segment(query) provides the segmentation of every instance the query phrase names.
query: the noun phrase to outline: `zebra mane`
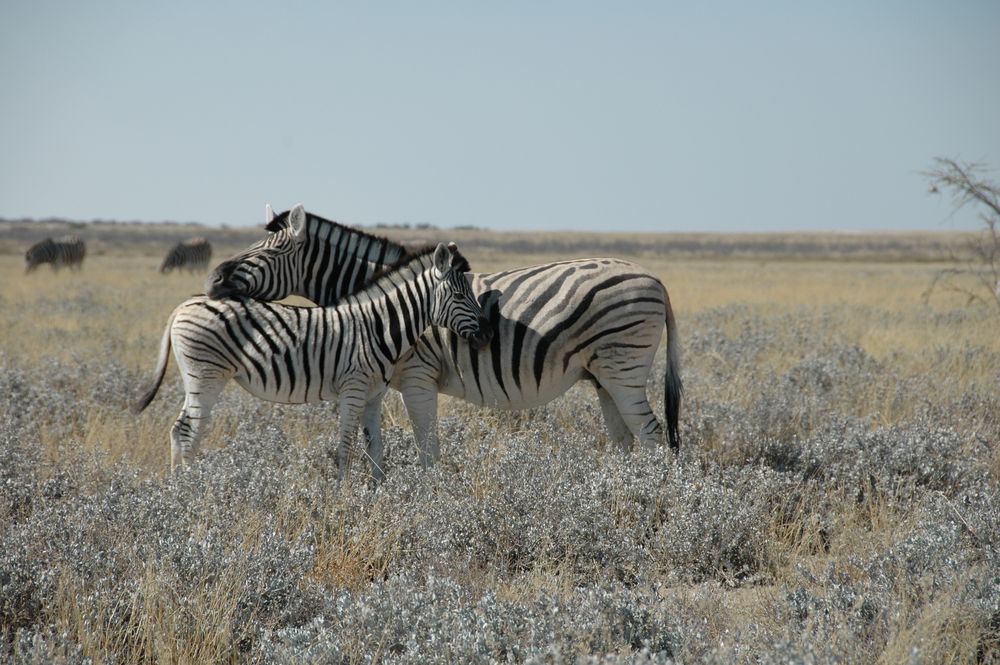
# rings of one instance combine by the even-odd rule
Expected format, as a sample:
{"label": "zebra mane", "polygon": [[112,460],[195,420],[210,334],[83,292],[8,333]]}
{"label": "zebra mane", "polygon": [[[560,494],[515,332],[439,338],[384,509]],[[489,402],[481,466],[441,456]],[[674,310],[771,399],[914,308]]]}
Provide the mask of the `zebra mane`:
{"label": "zebra mane", "polygon": [[[330,220],[306,211],[307,220],[312,220],[341,229],[346,233],[376,241],[389,248],[396,248],[404,258],[410,255],[405,246],[386,237],[374,234]],[[287,210],[276,215],[265,227],[268,232],[276,232],[288,228],[288,219],[291,211]]]}

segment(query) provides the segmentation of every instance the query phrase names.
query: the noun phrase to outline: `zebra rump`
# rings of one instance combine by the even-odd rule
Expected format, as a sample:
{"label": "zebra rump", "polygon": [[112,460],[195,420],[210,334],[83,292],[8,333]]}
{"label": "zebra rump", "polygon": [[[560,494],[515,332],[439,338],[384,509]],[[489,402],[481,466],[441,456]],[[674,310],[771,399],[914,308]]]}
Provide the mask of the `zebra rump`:
{"label": "zebra rump", "polygon": [[76,236],[64,236],[56,239],[47,238],[37,243],[27,250],[25,257],[25,272],[31,272],[44,263],[50,263],[55,271],[64,266],[68,266],[72,268],[81,268],[86,251],[84,241]]}
{"label": "zebra rump", "polygon": [[212,253],[211,244],[204,238],[199,237],[180,242],[169,251],[160,268],[160,273],[168,273],[175,269],[183,268],[191,271],[202,270],[206,269],[211,259]]}

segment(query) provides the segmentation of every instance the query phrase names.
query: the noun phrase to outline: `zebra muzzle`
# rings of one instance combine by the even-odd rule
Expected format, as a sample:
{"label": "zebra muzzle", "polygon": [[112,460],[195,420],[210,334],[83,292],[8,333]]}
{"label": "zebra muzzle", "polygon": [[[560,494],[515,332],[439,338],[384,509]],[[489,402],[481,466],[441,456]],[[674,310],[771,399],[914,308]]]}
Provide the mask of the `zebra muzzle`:
{"label": "zebra muzzle", "polygon": [[471,336],[469,341],[473,347],[478,350],[488,346],[492,339],[493,335],[492,329],[488,320],[484,318],[480,318],[478,324],[478,328]]}

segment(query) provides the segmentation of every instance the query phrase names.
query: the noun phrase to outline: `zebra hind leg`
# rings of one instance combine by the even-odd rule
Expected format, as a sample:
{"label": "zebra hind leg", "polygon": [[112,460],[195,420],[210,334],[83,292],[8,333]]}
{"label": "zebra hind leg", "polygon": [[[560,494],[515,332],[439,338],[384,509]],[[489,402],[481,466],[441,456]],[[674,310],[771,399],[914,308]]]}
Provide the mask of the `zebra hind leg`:
{"label": "zebra hind leg", "polygon": [[596,388],[606,427],[609,437],[624,453],[631,450],[634,439],[632,432],[622,417],[612,397],[600,384],[596,383]]}
{"label": "zebra hind leg", "polygon": [[665,444],[665,437],[663,427],[654,414],[648,400],[645,389],[645,384],[635,385],[624,381],[618,382],[601,377],[600,382],[612,399],[622,420],[632,434],[639,440],[640,444],[649,449]]}
{"label": "zebra hind leg", "polygon": [[171,444],[171,472],[179,465],[186,465],[192,462],[197,455],[202,437],[206,431],[210,421],[211,411],[217,400],[222,387],[201,384],[197,393],[188,392],[185,399],[185,403],[173,425],[170,432]]}

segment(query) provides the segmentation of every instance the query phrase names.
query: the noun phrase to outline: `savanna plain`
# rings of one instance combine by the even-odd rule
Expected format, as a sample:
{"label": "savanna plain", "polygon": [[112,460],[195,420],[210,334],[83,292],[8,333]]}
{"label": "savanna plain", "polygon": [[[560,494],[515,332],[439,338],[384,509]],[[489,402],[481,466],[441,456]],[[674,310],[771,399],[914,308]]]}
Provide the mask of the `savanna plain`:
{"label": "savanna plain", "polygon": [[[202,288],[205,273],[160,275],[156,270],[169,245],[190,232],[185,227],[84,225],[76,229],[91,250],[81,271],[23,273],[23,252],[43,226],[21,225],[0,236],[0,661],[19,663],[360,663],[571,662],[598,663],[967,663],[1000,662],[1000,310],[969,303],[960,291],[926,289],[962,239],[955,234],[774,236],[514,234],[426,229],[379,231],[404,240],[456,240],[476,271],[491,271],[566,257],[620,255],[655,271],[665,282],[678,321],[685,389],[681,412],[682,449],[623,452],[607,439],[594,389],[584,383],[548,406],[518,413],[484,410],[445,397],[440,405],[442,460],[431,470],[420,469],[402,400],[390,392],[382,422],[387,446],[387,481],[372,490],[359,463],[339,486],[328,455],[338,419],[334,405],[284,406],[257,401],[234,384],[226,389],[197,463],[170,475],[168,430],[184,399],[173,361],[159,396],[141,416],[128,409],[151,378],[162,330],[174,305]],[[216,261],[260,237],[256,230],[217,232]],[[664,345],[660,346],[648,390],[655,412],[663,419]]]}

